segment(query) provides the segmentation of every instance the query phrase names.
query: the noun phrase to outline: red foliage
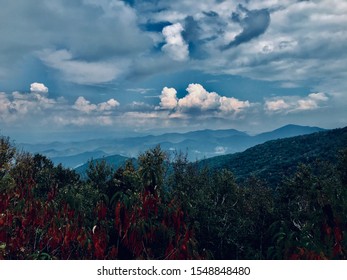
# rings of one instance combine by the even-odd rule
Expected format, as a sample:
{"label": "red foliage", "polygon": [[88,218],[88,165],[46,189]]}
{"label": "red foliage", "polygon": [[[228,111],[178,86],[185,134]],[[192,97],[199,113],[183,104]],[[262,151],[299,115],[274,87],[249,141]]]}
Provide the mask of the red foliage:
{"label": "red foliage", "polygon": [[[296,260],[311,260],[334,259],[346,259],[346,254],[343,248],[343,232],[342,227],[339,222],[335,220],[332,227],[325,223],[322,224],[321,231],[322,232],[321,241],[323,245],[321,251],[316,252],[303,247],[299,247],[295,249],[293,253],[289,257],[289,259]],[[329,250],[322,250],[327,247]]]}
{"label": "red foliage", "polygon": [[[15,187],[0,195],[0,246],[6,249],[0,249],[0,259],[31,259],[40,258],[44,255],[54,259],[115,259],[124,255],[124,250],[128,251],[127,257],[142,259],[191,259],[200,257],[196,251],[193,231],[186,224],[187,218],[177,202],[173,201],[168,205],[163,204],[158,194],[145,191],[139,195],[135,203],[126,205],[123,201],[116,202],[114,211],[109,212],[109,208],[101,201],[95,207],[95,215],[96,225],[92,230],[85,227],[83,221],[83,214],[72,208],[66,203],[58,204],[56,200],[57,191],[54,187],[48,192],[46,200],[37,198],[32,194],[36,183],[31,179],[20,178],[16,183]],[[110,213],[114,213],[114,222],[110,222]],[[116,237],[110,237],[113,230],[116,230]]]}
{"label": "red foliage", "polygon": [[130,251],[134,258],[141,259],[145,258],[148,259],[156,258],[171,259],[191,259],[199,257],[195,249],[195,241],[192,232],[185,223],[185,217],[184,212],[180,209],[179,204],[173,201],[168,205],[164,205],[158,195],[145,191],[140,196],[141,204],[127,207],[121,202],[117,203],[115,211],[115,228],[119,235],[119,239],[124,247]]}

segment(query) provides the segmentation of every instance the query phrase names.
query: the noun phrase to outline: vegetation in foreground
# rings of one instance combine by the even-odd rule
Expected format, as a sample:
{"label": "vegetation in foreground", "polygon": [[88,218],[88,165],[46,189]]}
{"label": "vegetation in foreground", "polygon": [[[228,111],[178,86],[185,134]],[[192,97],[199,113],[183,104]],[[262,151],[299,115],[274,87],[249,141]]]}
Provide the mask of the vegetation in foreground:
{"label": "vegetation in foreground", "polygon": [[283,180],[277,188],[268,187],[266,181],[251,177],[241,183],[237,183],[232,172],[226,169],[210,169],[188,161],[185,155],[177,153],[172,160],[158,146],[138,156],[136,168],[130,161],[124,166],[114,170],[104,162],[91,163],[87,172],[87,180],[82,180],[74,171],[55,165],[46,157],[17,151],[8,138],[0,137],[0,259],[292,259],[347,259],[347,148],[338,152],[338,162],[317,160],[305,165],[299,165],[294,173]]}

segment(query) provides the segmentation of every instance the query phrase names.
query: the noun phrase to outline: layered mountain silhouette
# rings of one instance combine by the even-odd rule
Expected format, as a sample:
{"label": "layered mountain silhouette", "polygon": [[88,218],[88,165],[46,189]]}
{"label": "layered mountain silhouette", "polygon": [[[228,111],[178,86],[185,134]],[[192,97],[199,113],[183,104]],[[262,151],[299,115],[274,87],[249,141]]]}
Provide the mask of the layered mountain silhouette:
{"label": "layered mountain silhouette", "polygon": [[160,135],[151,135],[138,137],[134,137],[111,139],[98,139],[85,141],[71,142],[57,142],[41,144],[24,144],[18,145],[24,149],[33,153],[39,153],[47,156],[56,164],[62,163],[64,167],[75,168],[82,165],[92,159],[96,159],[109,156],[119,155],[125,158],[131,158],[136,157],[141,153],[159,144],[163,150],[169,151],[181,151],[187,154],[189,160],[194,161],[226,154],[232,154],[243,151],[251,147],[265,142],[271,140],[307,134],[325,130],[318,127],[314,127],[294,125],[287,125],[278,129],[268,132],[255,135],[251,135],[234,129],[220,130],[202,130],[183,133],[168,133]]}

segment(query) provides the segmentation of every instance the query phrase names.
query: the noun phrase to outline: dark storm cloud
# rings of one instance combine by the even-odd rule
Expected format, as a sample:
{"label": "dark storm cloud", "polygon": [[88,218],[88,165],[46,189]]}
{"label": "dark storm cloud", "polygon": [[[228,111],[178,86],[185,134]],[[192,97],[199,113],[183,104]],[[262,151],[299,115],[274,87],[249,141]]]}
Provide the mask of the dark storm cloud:
{"label": "dark storm cloud", "polygon": [[182,33],[184,40],[188,43],[190,56],[193,58],[201,58],[203,57],[205,53],[202,49],[202,43],[200,39],[199,39],[201,35],[202,30],[199,25],[199,22],[195,20],[192,16],[188,16],[185,20],[184,25],[184,30]]}
{"label": "dark storm cloud", "polygon": [[184,30],[182,33],[183,38],[188,42],[197,41],[199,38],[202,31],[199,25],[198,21],[197,21],[191,16],[189,16],[185,19]]}
{"label": "dark storm cloud", "polygon": [[[268,9],[255,10],[248,10],[240,4],[238,7],[239,11],[232,14],[232,20],[240,24],[243,29],[235,38],[235,39],[226,46],[223,47],[223,49],[228,49],[250,41],[253,39],[258,37],[264,33],[267,29],[270,23],[270,14]],[[243,17],[242,13],[245,13],[245,16]]]}
{"label": "dark storm cloud", "polygon": [[[208,53],[205,48],[205,44],[210,41],[216,39],[220,29],[222,29],[222,24],[219,18],[219,15],[215,12],[211,11],[202,13],[206,16],[198,21],[192,16],[187,16],[184,21],[184,30],[182,33],[183,38],[189,44],[189,49],[190,57],[196,59],[205,59],[208,57]],[[205,25],[212,26],[216,29],[216,35],[207,38],[201,25]]]}
{"label": "dark storm cloud", "polygon": [[171,22],[165,21],[163,22],[148,22],[145,24],[141,25],[142,28],[147,31],[152,32],[162,32],[162,31],[164,27],[172,24]]}

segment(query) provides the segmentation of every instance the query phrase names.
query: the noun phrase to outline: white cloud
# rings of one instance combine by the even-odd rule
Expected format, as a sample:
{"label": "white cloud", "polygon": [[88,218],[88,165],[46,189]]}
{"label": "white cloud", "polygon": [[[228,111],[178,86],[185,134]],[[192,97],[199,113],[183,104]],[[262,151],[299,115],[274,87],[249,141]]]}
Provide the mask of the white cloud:
{"label": "white cloud", "polygon": [[180,61],[184,61],[188,59],[189,57],[189,52],[187,43],[184,40],[182,35],[182,31],[185,31],[180,23],[175,23],[175,24],[168,26],[164,27],[162,32],[165,38],[166,43],[162,48],[163,51],[169,55],[173,60]]}
{"label": "white cloud", "polygon": [[329,98],[323,93],[310,93],[307,98],[302,99],[298,100],[298,108],[297,106],[296,110],[311,110],[319,108],[320,103],[327,101],[328,101]]}
{"label": "white cloud", "polygon": [[[38,116],[46,116],[48,111],[54,108],[54,107],[60,102],[54,99],[48,98],[46,94],[49,91],[44,89],[46,88],[40,84],[39,86],[35,85],[31,85],[32,91],[31,93],[23,93],[16,91],[10,94],[0,92],[0,119],[2,123],[6,124],[23,121],[23,120],[28,121],[33,117]],[[45,95],[41,94],[44,93]]]}
{"label": "white cloud", "polygon": [[82,96],[81,96],[79,97],[78,97],[73,106],[73,108],[77,110],[88,114],[89,113],[97,111],[101,112],[108,111],[109,111],[119,106],[120,104],[117,100],[113,99],[108,100],[108,101],[97,104],[94,104],[89,101]]}
{"label": "white cloud", "polygon": [[243,109],[251,106],[250,102],[248,101],[241,101],[233,97],[229,98],[224,96],[220,98],[220,104],[221,102],[220,109],[224,112],[229,112],[233,111],[237,112],[242,110]]}
{"label": "white cloud", "polygon": [[164,87],[160,96],[160,108],[165,109],[171,110],[177,107],[178,101],[176,94],[177,96],[177,91],[173,88]]}
{"label": "white cloud", "polygon": [[6,94],[7,93],[1,92],[0,93],[0,120],[3,121],[8,121],[9,116],[10,114],[9,110],[11,105],[11,103]]}
{"label": "white cloud", "polygon": [[292,110],[295,110],[293,111],[300,110],[312,110],[318,108],[318,105],[316,101],[311,99],[300,99],[302,100],[298,100],[297,103],[298,106]]}
{"label": "white cloud", "polygon": [[39,83],[35,82],[30,85],[30,90],[31,92],[40,93],[48,93],[48,89],[43,83]]}
{"label": "white cloud", "polygon": [[220,101],[220,97],[217,93],[213,92],[208,92],[199,84],[190,84],[187,89],[188,95],[187,95],[178,101],[179,108],[183,110],[183,111],[196,108],[196,109],[207,110],[215,110],[219,108],[221,104]]}
{"label": "white cloud", "polygon": [[182,117],[182,114],[196,113],[196,111],[204,112],[205,111],[211,111],[211,112],[227,114],[232,113],[237,113],[251,106],[251,103],[248,101],[242,101],[232,97],[219,96],[216,92],[208,92],[202,85],[193,83],[188,86],[187,90],[188,94],[180,99],[177,98],[177,91],[173,88],[169,88],[165,87],[162,91],[162,93],[160,96],[160,107],[157,109],[171,110],[175,110],[175,114],[171,115],[174,117]]}
{"label": "white cloud", "polygon": [[325,93],[320,92],[318,93],[312,93],[308,95],[309,98],[316,101],[327,101],[329,99],[325,94]]}
{"label": "white cloud", "polygon": [[97,105],[93,104],[89,101],[84,98],[84,97],[81,96],[77,98],[73,107],[79,111],[86,112],[84,113],[89,113],[96,110],[97,109]]}
{"label": "white cloud", "polygon": [[321,92],[317,93],[312,93],[305,97],[304,98],[296,96],[292,97],[286,96],[280,97],[276,97],[265,101],[264,108],[267,113],[289,113],[303,111],[312,110],[320,108],[322,104],[328,101],[329,97],[324,93]]}
{"label": "white cloud", "polygon": [[265,110],[269,112],[275,112],[285,110],[289,108],[290,107],[289,103],[288,105],[284,99],[278,99],[276,100],[267,100],[265,103]]}
{"label": "white cloud", "polygon": [[113,99],[108,100],[107,102],[103,102],[98,104],[98,110],[101,111],[108,111],[113,109],[119,106],[120,104],[117,100]]}
{"label": "white cloud", "polygon": [[49,129],[51,125],[66,126],[70,125],[75,126],[94,126],[98,125],[105,126],[109,126],[117,122],[116,116],[120,115],[119,111],[115,109],[121,105],[116,99],[112,98],[104,102],[94,104],[82,96],[78,97],[73,104],[69,103],[65,98],[61,97],[55,99],[48,97],[48,90],[43,84],[33,83],[31,86],[31,92],[27,93],[23,93],[16,91],[9,94],[4,92],[0,92],[0,124],[6,126],[16,125],[16,127],[27,126],[26,129],[30,127],[38,127]]}

